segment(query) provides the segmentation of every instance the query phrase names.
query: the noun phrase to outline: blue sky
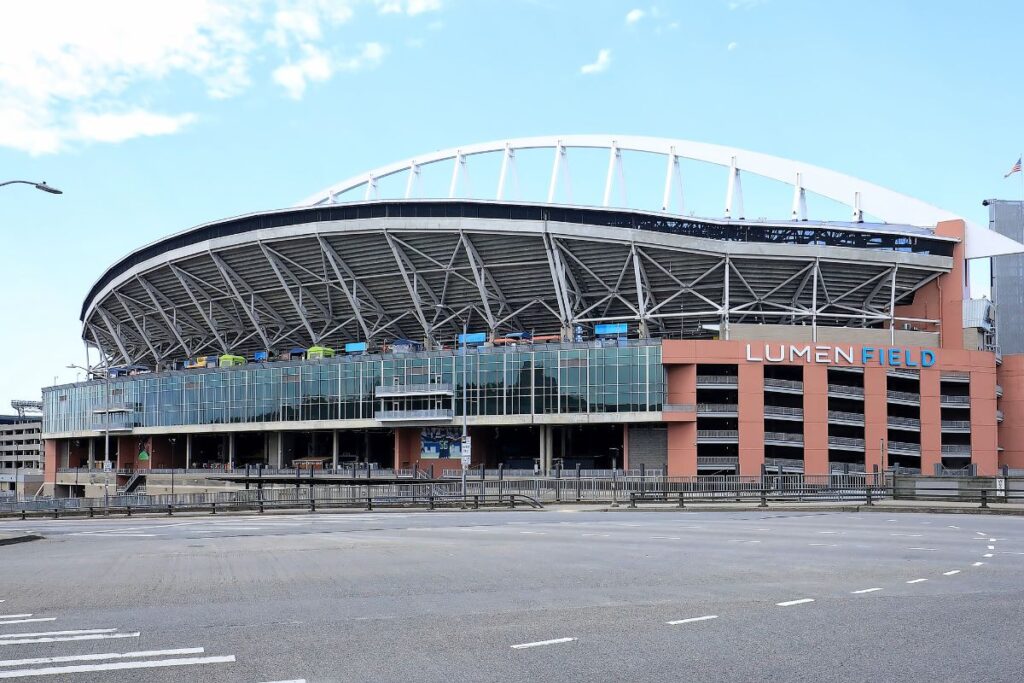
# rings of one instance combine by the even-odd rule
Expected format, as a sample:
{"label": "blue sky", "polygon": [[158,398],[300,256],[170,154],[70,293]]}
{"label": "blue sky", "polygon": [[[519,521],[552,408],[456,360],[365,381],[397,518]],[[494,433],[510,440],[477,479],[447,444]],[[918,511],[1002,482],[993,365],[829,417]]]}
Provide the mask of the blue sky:
{"label": "blue sky", "polygon": [[1024,146],[1024,95],[1020,87],[1022,4],[1015,2],[727,0],[644,3],[603,0],[387,0],[222,2],[218,0],[183,0],[173,3],[67,1],[7,6],[0,36],[0,177],[45,180],[65,191],[59,198],[22,186],[0,188],[0,413],[12,398],[37,397],[40,385],[76,379],[64,366],[85,361],[77,316],[84,294],[107,265],[134,247],[199,223],[254,210],[287,206],[332,183],[373,167],[431,150],[508,137],[577,133],[639,134],[719,143],[806,161],[875,182],[985,223],[984,197],[1021,198],[1020,176],[1002,179]]}

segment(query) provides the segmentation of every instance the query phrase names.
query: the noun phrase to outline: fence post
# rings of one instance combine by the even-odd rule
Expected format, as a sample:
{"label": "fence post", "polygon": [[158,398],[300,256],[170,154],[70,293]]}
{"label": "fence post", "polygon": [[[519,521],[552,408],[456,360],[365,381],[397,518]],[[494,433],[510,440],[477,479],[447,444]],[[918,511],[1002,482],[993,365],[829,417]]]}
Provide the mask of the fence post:
{"label": "fence post", "polygon": [[21,518],[22,520],[26,520],[26,512],[23,508],[21,511]]}
{"label": "fence post", "polygon": [[498,463],[498,500],[499,506],[503,501],[503,479],[504,463]]}
{"label": "fence post", "polygon": [[130,505],[126,505],[127,516],[130,517],[131,517],[131,507]]}
{"label": "fence post", "polygon": [[473,496],[474,504],[474,509],[479,509],[480,505],[479,495],[475,495]]}
{"label": "fence post", "polygon": [[636,496],[635,492],[630,492],[630,499],[629,508],[635,509],[636,507]]}
{"label": "fence post", "polygon": [[678,508],[682,509],[685,507],[684,504],[684,493],[685,492],[681,491],[678,494]]}
{"label": "fence post", "polygon": [[168,504],[167,508],[167,512],[168,516],[173,516],[173,505],[169,504]]}
{"label": "fence post", "polygon": [[510,494],[509,497],[509,505],[510,509],[515,509],[515,494]]}
{"label": "fence post", "polygon": [[211,514],[216,514],[216,502],[214,501],[212,502],[211,503]]}
{"label": "fence post", "polygon": [[980,507],[984,509],[984,508],[988,508],[987,489],[983,488],[981,491],[981,503]]}
{"label": "fence post", "polygon": [[59,519],[59,509],[55,509],[53,514],[53,518],[55,519]]}
{"label": "fence post", "polygon": [[871,484],[868,484],[866,488],[866,506],[873,506],[873,490]]}
{"label": "fence post", "polygon": [[366,510],[370,511],[373,509],[372,502],[372,497],[368,496],[367,496],[366,501]]}
{"label": "fence post", "polygon": [[760,491],[760,502],[758,507],[763,508],[768,508],[767,501],[767,494],[766,489],[763,485]]}
{"label": "fence post", "polygon": [[576,463],[576,482],[575,486],[576,492],[576,501],[577,503],[581,501],[581,467],[580,463]]}
{"label": "fence post", "polygon": [[618,507],[617,494],[617,469],[613,460],[612,481],[612,502],[611,507]]}
{"label": "fence post", "polygon": [[431,494],[432,495],[428,495],[428,509],[430,510],[434,510],[435,508],[435,503],[434,496]]}
{"label": "fence post", "polygon": [[258,502],[258,512],[261,514],[265,513],[264,512],[264,503],[262,499],[261,498]]}
{"label": "fence post", "polygon": [[311,491],[310,506],[310,511],[312,512],[316,512],[316,509],[315,500],[312,496],[312,492]]}
{"label": "fence post", "polygon": [[[89,518],[94,518],[94,508],[93,506],[89,506],[88,510],[88,514]],[[23,515],[22,519],[24,519],[24,512],[23,510]]]}

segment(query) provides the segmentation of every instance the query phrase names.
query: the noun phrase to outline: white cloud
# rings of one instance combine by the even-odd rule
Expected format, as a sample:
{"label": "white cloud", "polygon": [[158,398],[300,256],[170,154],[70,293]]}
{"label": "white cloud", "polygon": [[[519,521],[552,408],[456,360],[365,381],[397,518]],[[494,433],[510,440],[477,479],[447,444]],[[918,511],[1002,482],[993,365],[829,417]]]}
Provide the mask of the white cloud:
{"label": "white cloud", "polygon": [[442,0],[373,0],[380,14],[406,14],[409,16],[415,16],[423,13],[441,10],[442,4]]}
{"label": "white cloud", "polygon": [[600,73],[606,71],[610,65],[611,61],[611,50],[606,48],[599,51],[596,61],[583,65],[580,69],[580,73],[586,75]]}
{"label": "white cloud", "polygon": [[645,17],[647,13],[642,9],[636,8],[631,10],[626,14],[625,19],[626,24],[635,24]]}
{"label": "white cloud", "polygon": [[193,114],[169,115],[160,114],[139,109],[120,113],[78,113],[74,118],[74,136],[80,139],[101,142],[115,143],[142,136],[150,136],[171,134],[194,122],[196,118]]}
{"label": "white cloud", "polygon": [[209,99],[234,97],[252,86],[254,65],[269,63],[272,81],[282,86],[289,97],[301,97],[310,83],[322,82],[343,71],[354,71],[379,64],[386,51],[383,45],[369,41],[349,57],[330,31],[353,20],[360,5],[381,8],[395,4],[401,13],[412,16],[441,8],[440,0],[198,0],[161,3],[132,0],[59,0],[48,3],[19,2],[4,8],[0,29],[0,145],[36,154],[55,153],[82,142],[117,142],[140,136],[171,134],[196,121],[190,105],[160,105],[164,91],[153,86],[170,77],[185,76],[201,83]]}
{"label": "white cloud", "polygon": [[729,43],[728,44],[726,49],[729,51],[733,51],[738,47],[738,43],[734,41],[733,41]]}

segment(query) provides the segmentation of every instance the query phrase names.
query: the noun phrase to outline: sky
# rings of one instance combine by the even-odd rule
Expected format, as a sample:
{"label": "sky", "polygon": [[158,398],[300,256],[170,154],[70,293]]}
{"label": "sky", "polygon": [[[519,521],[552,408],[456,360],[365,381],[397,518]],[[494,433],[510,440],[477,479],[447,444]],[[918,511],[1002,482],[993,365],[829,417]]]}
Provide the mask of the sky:
{"label": "sky", "polygon": [[[65,192],[57,197],[20,184],[0,189],[0,413],[13,398],[38,398],[41,386],[77,379],[67,365],[86,362],[78,314],[89,287],[113,261],[141,245],[198,224],[247,212],[290,206],[326,186],[374,167],[432,150],[522,136],[588,133],[647,135],[728,145],[816,164],[888,187],[986,224],[985,198],[1021,199],[1020,175],[1003,178],[1024,148],[1024,89],[1020,89],[1020,26],[1024,24],[1024,4],[1014,0],[969,3],[957,1],[696,0],[648,3],[590,0],[180,0],[172,3],[141,3],[134,0],[56,0],[45,3],[9,3],[0,26],[0,179],[44,180]],[[973,294],[987,293],[987,267],[973,268]]]}

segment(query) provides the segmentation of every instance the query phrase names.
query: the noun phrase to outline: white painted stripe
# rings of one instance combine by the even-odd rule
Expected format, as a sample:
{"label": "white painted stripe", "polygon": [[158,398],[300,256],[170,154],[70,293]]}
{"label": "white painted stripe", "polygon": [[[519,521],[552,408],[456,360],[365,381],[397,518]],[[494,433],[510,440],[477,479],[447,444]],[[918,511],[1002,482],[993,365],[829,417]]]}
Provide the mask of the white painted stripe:
{"label": "white painted stripe", "polygon": [[559,644],[574,641],[577,639],[569,636],[565,638],[561,638],[514,645],[511,646],[512,649],[523,649],[554,644]]}
{"label": "white painted stripe", "polygon": [[655,536],[649,537],[653,540],[681,540],[680,537]]}
{"label": "white painted stripe", "polygon": [[262,682],[265,683],[306,683],[306,679],[289,679],[291,680],[274,681]]}
{"label": "white painted stripe", "polygon": [[522,534],[533,535],[546,535],[547,532],[529,531],[521,531],[518,533]]}
{"label": "white painted stripe", "polygon": [[972,566],[976,566],[975,567],[984,565],[986,563],[979,561],[975,561]]}
{"label": "white painted stripe", "polygon": [[870,588],[852,591],[851,594],[862,594],[874,592],[884,590],[879,587],[874,587]]}
{"label": "white painted stripe", "polygon": [[999,539],[995,538],[988,538],[989,542],[995,542]]}
{"label": "white painted stripe", "polygon": [[18,618],[29,617],[34,616],[30,613],[23,614],[18,614],[0,615],[0,619]]}
{"label": "white painted stripe", "polygon": [[719,617],[716,615],[707,615],[705,616],[677,620],[666,622],[669,625],[676,625],[697,622],[716,619]]}
{"label": "white painted stripe", "polygon": [[990,558],[993,557],[993,553],[985,553],[987,554],[983,554],[982,557],[986,558]]}
{"label": "white painted stripe", "polygon": [[820,531],[816,533],[823,534],[838,534],[841,532],[835,531]]}
{"label": "white painted stripe", "polygon": [[777,606],[785,607],[814,602],[814,599],[808,598],[803,598],[794,600],[776,603]]}
{"label": "white painted stripe", "polygon": [[954,575],[960,573],[960,570],[949,570],[951,571],[944,572],[943,575],[945,576],[949,576]]}
{"label": "white painted stripe", "polygon": [[223,663],[233,663],[235,659],[234,655],[222,656],[184,658],[128,662],[117,662],[102,664],[87,664],[57,667],[51,667],[36,669],[24,669],[0,672],[0,678],[8,678],[51,675],[132,669],[154,668]]}
{"label": "white painted stripe", "polygon": [[17,619],[2,621],[0,621],[0,626],[5,625],[9,625],[23,623],[46,622],[56,621],[56,617],[50,617],[46,618],[35,618]]}
{"label": "white painted stripe", "polygon": [[978,531],[974,532],[979,535],[986,536],[988,536],[989,535],[985,532]]}
{"label": "white painted stripe", "polygon": [[836,544],[814,543],[810,543],[809,546],[824,547],[838,547],[838,545]]}
{"label": "white painted stripe", "polygon": [[79,661],[95,661],[107,659],[137,658],[184,655],[189,654],[200,654],[204,652],[204,648],[200,647],[165,650],[137,651],[122,653],[106,653],[45,657],[10,660],[0,660],[0,667],[20,666],[70,662]]}
{"label": "white painted stripe", "polygon": [[994,550],[995,548],[995,546],[993,545],[988,545],[987,548],[989,550]]}
{"label": "white painted stripe", "polygon": [[78,641],[90,640],[128,638],[136,638],[140,636],[140,632],[135,632],[131,633],[90,634],[82,635],[63,636],[32,638],[6,639],[0,639],[0,645],[14,645],[38,643]]}
{"label": "white painted stripe", "polygon": [[915,547],[911,547],[907,549],[909,550],[920,551],[936,551],[936,549],[935,548]]}
{"label": "white painted stripe", "polygon": [[914,584],[927,581],[928,579],[923,578],[919,578],[919,579],[910,580],[905,583],[909,584]]}
{"label": "white painted stripe", "polygon": [[921,537],[924,535],[922,534],[918,534],[898,533],[893,533],[889,534],[892,536],[903,537]]}
{"label": "white painted stripe", "polygon": [[81,634],[112,633],[118,630],[115,628],[103,628],[101,629],[91,629],[67,630],[44,632],[0,634],[0,639],[5,638],[14,638],[33,637],[57,635],[76,635]]}
{"label": "white painted stripe", "polygon": [[960,529],[960,527],[951,525],[949,525],[948,528],[953,529]]}

